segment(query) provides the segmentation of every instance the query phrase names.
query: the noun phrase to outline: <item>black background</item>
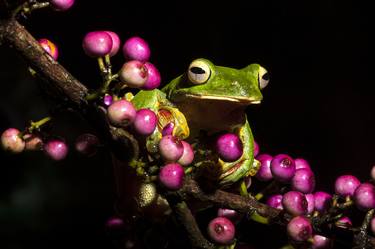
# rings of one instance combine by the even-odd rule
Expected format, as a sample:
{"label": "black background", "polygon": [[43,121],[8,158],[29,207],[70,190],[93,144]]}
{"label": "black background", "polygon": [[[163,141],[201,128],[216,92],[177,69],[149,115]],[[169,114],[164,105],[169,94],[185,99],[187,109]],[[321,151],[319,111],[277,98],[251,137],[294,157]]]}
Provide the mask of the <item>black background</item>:
{"label": "black background", "polygon": [[[270,84],[264,91],[264,101],[260,106],[248,107],[248,118],[262,153],[287,153],[294,157],[303,157],[309,161],[317,176],[317,189],[332,191],[335,177],[350,172],[364,181],[368,179],[371,167],[375,162],[374,146],[375,130],[374,90],[370,64],[372,60],[370,56],[371,37],[374,32],[370,22],[370,8],[359,1],[224,1],[208,2],[178,1],[169,4],[158,1],[151,4],[145,1],[77,1],[73,9],[63,14],[47,10],[37,11],[27,20],[22,21],[36,38],[48,38],[58,44],[60,55],[59,61],[76,77],[90,87],[97,87],[100,79],[95,61],[85,56],[81,48],[81,41],[86,32],[94,30],[111,30],[117,32],[122,40],[135,35],[141,36],[149,42],[152,50],[151,62],[159,68],[164,84],[183,72],[192,59],[199,57],[208,58],[217,65],[240,68],[255,62],[262,64],[271,74]],[[40,154],[36,153],[13,156],[0,152],[0,248],[94,248],[111,248],[110,240],[105,236],[103,224],[112,213],[114,196],[111,166],[108,154],[103,150],[93,159],[84,159],[72,152],[64,162],[52,162]],[[12,126],[22,129],[28,120],[37,120],[48,115],[49,106],[36,86],[35,80],[28,74],[27,66],[17,54],[5,47],[0,47],[0,131]],[[79,133],[90,130],[90,126],[76,116],[63,114],[54,126],[53,132],[65,137],[71,144]],[[118,69],[123,62],[122,54],[114,57],[114,64]]]}

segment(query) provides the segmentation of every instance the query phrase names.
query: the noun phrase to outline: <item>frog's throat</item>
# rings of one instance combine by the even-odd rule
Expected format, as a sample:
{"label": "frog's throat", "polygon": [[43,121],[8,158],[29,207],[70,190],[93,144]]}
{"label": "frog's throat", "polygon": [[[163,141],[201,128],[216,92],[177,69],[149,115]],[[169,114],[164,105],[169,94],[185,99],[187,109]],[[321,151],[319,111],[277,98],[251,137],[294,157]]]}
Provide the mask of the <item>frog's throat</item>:
{"label": "frog's throat", "polygon": [[227,96],[209,95],[188,94],[187,94],[186,93],[185,97],[190,98],[206,100],[213,100],[226,101],[238,103],[247,104],[260,104],[261,102],[261,100],[253,98],[245,97],[240,97],[236,96],[236,97]]}

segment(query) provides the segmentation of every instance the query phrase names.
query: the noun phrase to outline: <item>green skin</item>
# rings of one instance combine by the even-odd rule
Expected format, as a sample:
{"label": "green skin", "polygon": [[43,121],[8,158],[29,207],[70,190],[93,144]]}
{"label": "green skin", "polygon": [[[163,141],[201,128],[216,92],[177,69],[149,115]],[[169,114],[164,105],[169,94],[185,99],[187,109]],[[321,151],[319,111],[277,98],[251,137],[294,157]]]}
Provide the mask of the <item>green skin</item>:
{"label": "green skin", "polygon": [[[188,126],[183,122],[184,118],[175,129],[185,127],[181,130],[188,130],[181,137],[182,140],[187,138],[192,139],[198,136],[200,129],[212,133],[224,131],[236,133],[241,139],[243,146],[243,154],[239,159],[233,162],[225,162],[220,159],[215,167],[221,169],[217,177],[221,186],[229,185],[248,175],[252,176],[255,175],[259,168],[259,164],[254,158],[253,148],[254,146],[254,140],[245,112],[245,108],[251,104],[259,104],[263,98],[260,89],[259,76],[262,70],[265,71],[259,64],[252,64],[242,69],[235,69],[226,67],[216,66],[208,60],[204,59],[197,59],[191,63],[187,72],[173,80],[162,89],[162,91],[156,89],[151,91],[141,91],[134,97],[132,101],[136,108],[149,108],[156,112],[162,106],[174,106],[181,112],[188,122]],[[157,129],[149,138],[148,149],[152,150],[161,137],[160,130]],[[179,135],[179,132],[174,130],[173,135]]]}

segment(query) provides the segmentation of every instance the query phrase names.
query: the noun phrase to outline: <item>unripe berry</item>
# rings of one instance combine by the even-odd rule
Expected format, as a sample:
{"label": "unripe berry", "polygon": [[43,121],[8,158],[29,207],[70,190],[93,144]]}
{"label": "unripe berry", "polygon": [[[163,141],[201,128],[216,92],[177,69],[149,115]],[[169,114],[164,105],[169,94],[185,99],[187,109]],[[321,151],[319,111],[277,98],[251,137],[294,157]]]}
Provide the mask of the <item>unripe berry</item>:
{"label": "unripe berry", "polygon": [[305,195],[300,192],[296,191],[289,191],[283,195],[282,203],[284,210],[294,216],[303,215],[307,213],[307,203]]}
{"label": "unripe berry", "polygon": [[112,40],[112,47],[109,53],[109,57],[110,55],[111,57],[115,55],[116,55],[119,50],[121,41],[120,40],[119,36],[114,32],[110,31],[105,31],[109,36],[110,34],[110,36]]}
{"label": "unripe berry", "polygon": [[183,185],[184,175],[185,175],[183,167],[177,163],[171,163],[164,166],[160,169],[159,176],[159,180],[161,184],[165,187],[170,190],[176,190],[180,189]]}
{"label": "unripe berry", "polygon": [[94,31],[86,34],[83,40],[83,41],[82,45],[85,53],[89,56],[94,58],[103,57],[111,52],[113,44],[111,36],[106,32],[104,31]]}
{"label": "unripe berry", "polygon": [[171,135],[163,136],[159,143],[159,151],[161,155],[164,159],[165,160],[169,162],[175,162],[180,159],[183,154],[184,150],[184,147],[180,139],[176,137]]}
{"label": "unripe berry", "polygon": [[148,109],[139,109],[136,114],[133,124],[133,126],[136,132],[142,135],[147,136],[153,133],[156,127],[157,123],[157,117],[155,113],[152,110]]}
{"label": "unripe berry", "polygon": [[289,156],[285,154],[279,154],[275,156],[271,162],[271,171],[274,178],[279,181],[283,183],[288,183],[293,177],[296,171],[295,166],[294,160]]}
{"label": "unripe berry", "polygon": [[139,37],[132,37],[125,41],[125,42],[123,46],[123,51],[124,57],[128,60],[135,60],[142,61],[144,62],[149,60],[150,56],[150,49],[146,41],[143,39]]}
{"label": "unripe berry", "polygon": [[354,195],[354,201],[358,209],[365,211],[375,208],[375,186],[369,183],[363,183],[355,190]]}
{"label": "unripe berry", "polygon": [[145,83],[142,87],[142,89],[147,90],[151,90],[159,87],[161,82],[161,78],[160,73],[156,67],[151,63],[149,62],[145,62],[144,66],[147,68],[148,76]]}
{"label": "unripe berry", "polygon": [[349,196],[351,197],[353,196],[355,191],[360,184],[360,182],[355,176],[349,175],[345,175],[338,177],[335,182],[335,190],[336,194],[337,194],[345,198],[345,197]]}
{"label": "unripe berry", "polygon": [[49,40],[47,39],[39,39],[38,41],[39,43],[46,52],[55,60],[57,60],[59,55],[57,46]]}
{"label": "unripe berry", "polygon": [[68,147],[64,141],[58,139],[54,139],[49,141],[44,145],[44,150],[47,156],[48,156],[52,159],[58,161],[64,159],[67,155],[68,151]]}
{"label": "unripe berry", "polygon": [[82,154],[89,157],[94,155],[96,154],[99,143],[99,141],[98,137],[92,134],[86,133],[81,135],[76,139],[75,146],[76,151],[77,151]]}
{"label": "unripe berry", "polygon": [[18,153],[22,152],[25,148],[25,142],[20,136],[20,131],[17,129],[13,128],[9,128],[2,133],[1,138],[1,145],[4,150],[13,153]]}
{"label": "unripe berry", "polygon": [[235,234],[235,227],[233,223],[228,219],[224,217],[218,217],[212,220],[211,220],[209,224],[208,225],[207,232],[212,241],[216,243],[224,245],[228,245],[231,244],[234,238]]}
{"label": "unripe berry", "polygon": [[73,3],[74,5],[74,0],[50,0],[50,2],[53,8],[58,11],[65,11],[72,7]]}
{"label": "unripe berry", "polygon": [[119,72],[119,79],[128,86],[132,88],[141,88],[145,85],[148,78],[148,70],[144,63],[140,61],[136,60],[132,60],[123,64],[123,65]]}
{"label": "unripe berry", "polygon": [[313,192],[315,188],[315,178],[314,173],[309,169],[305,168],[301,168],[297,170],[296,170],[295,174],[292,179],[291,182],[292,189],[306,194],[309,193]]}
{"label": "unripe berry", "polygon": [[126,126],[132,123],[133,123],[134,120],[136,116],[136,110],[131,102],[130,102],[126,100],[120,100],[113,102],[108,108],[107,117],[108,115],[109,120],[113,125],[122,126]]}
{"label": "unripe berry", "polygon": [[297,216],[290,220],[287,226],[287,233],[289,237],[293,240],[298,242],[302,242],[306,241],[312,237],[312,226],[309,219],[306,218],[302,216]]}
{"label": "unripe berry", "polygon": [[272,173],[270,168],[273,157],[271,155],[267,154],[261,154],[256,157],[256,158],[261,164],[261,165],[256,175],[255,176],[258,180],[263,181],[269,181],[273,179]]}
{"label": "unripe berry", "polygon": [[179,158],[177,162],[183,166],[187,166],[193,162],[194,156],[194,152],[192,146],[188,143],[184,141],[181,141],[181,142],[183,146],[183,153],[181,157]]}
{"label": "unripe berry", "polygon": [[224,160],[225,161],[230,162],[235,161],[239,159],[243,153],[243,148],[242,143],[238,136],[236,134],[232,133],[227,133],[220,136],[219,136],[216,142],[216,148],[220,158]]}

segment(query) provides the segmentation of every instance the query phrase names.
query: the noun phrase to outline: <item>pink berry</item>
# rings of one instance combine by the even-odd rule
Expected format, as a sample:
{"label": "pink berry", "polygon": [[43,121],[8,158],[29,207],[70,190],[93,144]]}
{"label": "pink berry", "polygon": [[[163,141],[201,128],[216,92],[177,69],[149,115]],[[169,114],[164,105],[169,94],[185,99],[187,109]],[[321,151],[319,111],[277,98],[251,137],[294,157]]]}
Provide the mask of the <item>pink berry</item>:
{"label": "pink berry", "polygon": [[132,37],[125,41],[125,42],[123,46],[123,51],[124,57],[128,60],[148,61],[150,57],[150,50],[149,46],[145,40],[139,37]]}
{"label": "pink berry", "polygon": [[108,34],[109,34],[112,40],[112,47],[109,53],[109,54],[111,57],[117,54],[119,50],[121,41],[120,40],[119,36],[114,32],[110,31],[104,31]]}
{"label": "pink berry", "polygon": [[68,151],[68,147],[66,143],[63,141],[58,139],[54,139],[49,141],[44,145],[44,150],[47,155],[52,159],[58,161],[64,159],[67,155]]}
{"label": "pink berry", "polygon": [[73,3],[74,5],[74,0],[50,0],[50,2],[53,8],[58,11],[65,11],[72,7]]}
{"label": "pink berry", "polygon": [[283,207],[282,202],[283,196],[280,194],[276,194],[271,196],[267,199],[266,203],[268,206],[278,209],[283,210]]}
{"label": "pink berry", "polygon": [[153,64],[149,62],[145,62],[144,66],[146,67],[148,72],[148,76],[147,79],[145,83],[142,87],[142,89],[147,90],[151,90],[159,87],[161,82],[161,78],[160,74],[158,70]]}
{"label": "pink berry", "polygon": [[181,141],[181,142],[183,146],[183,153],[181,157],[179,158],[177,162],[183,166],[187,166],[193,162],[194,156],[194,152],[192,146],[188,143],[184,141]]}
{"label": "pink berry", "polygon": [[284,210],[294,216],[303,215],[307,213],[307,201],[305,195],[300,192],[296,191],[289,191],[283,195],[282,203]]}
{"label": "pink berry", "polygon": [[97,152],[99,141],[98,137],[92,134],[86,133],[81,135],[76,139],[75,146],[76,151],[77,151],[82,154],[89,157],[95,155]]}
{"label": "pink berry", "polygon": [[316,210],[320,212],[325,212],[331,205],[332,197],[333,196],[325,192],[319,191],[314,193],[314,200],[315,210]]}
{"label": "pink berry", "polygon": [[57,46],[49,40],[47,39],[39,39],[38,41],[39,43],[46,52],[55,60],[57,60],[59,55]]}
{"label": "pink berry", "polygon": [[165,160],[169,162],[175,162],[180,159],[183,154],[184,151],[184,147],[180,139],[176,137],[171,135],[163,136],[159,143],[159,151],[161,155],[164,159]]}
{"label": "pink berry", "polygon": [[141,88],[145,85],[148,78],[148,70],[144,63],[140,61],[136,60],[125,62],[119,72],[119,76],[120,80],[128,86],[132,88]]}
{"label": "pink berry", "polygon": [[358,209],[365,211],[375,208],[375,186],[369,183],[363,183],[355,190],[354,195],[354,201]]}
{"label": "pink berry", "polygon": [[103,99],[103,102],[105,106],[110,106],[113,102],[113,97],[110,95],[106,94]]}
{"label": "pink berry", "polygon": [[270,168],[273,157],[271,155],[267,154],[261,154],[256,157],[256,158],[261,164],[261,165],[256,175],[255,176],[258,180],[263,181],[269,181],[273,179],[272,173]]}
{"label": "pink berry", "polygon": [[336,194],[337,194],[345,198],[345,197],[349,196],[351,197],[353,196],[356,189],[361,183],[360,182],[355,176],[349,175],[345,175],[338,177],[335,182],[335,190]]}
{"label": "pink berry", "polygon": [[42,150],[43,146],[43,142],[41,137],[39,135],[31,134],[28,134],[24,135],[25,146],[25,150],[30,151],[35,151]]}
{"label": "pink berry", "polygon": [[333,241],[330,239],[326,237],[319,235],[314,235],[313,237],[313,241],[311,247],[311,249],[329,249],[333,247]]}
{"label": "pink berry", "polygon": [[104,31],[94,31],[86,34],[83,40],[82,46],[83,46],[84,51],[88,56],[96,58],[101,57],[103,57],[111,52],[113,44],[111,36],[106,32]]}
{"label": "pink berry", "polygon": [[171,122],[169,123],[163,127],[162,132],[162,136],[172,135],[173,133],[174,128],[174,124],[175,123]]}
{"label": "pink berry", "polygon": [[242,143],[238,136],[236,134],[232,133],[227,133],[220,136],[219,137],[216,142],[216,148],[220,158],[224,160],[225,161],[230,162],[238,160],[242,155],[243,153],[243,148]]}
{"label": "pink berry", "polygon": [[223,208],[219,208],[217,212],[217,216],[220,217],[224,217],[233,221],[235,221],[239,218],[239,214],[236,210]]}
{"label": "pink berry", "polygon": [[210,221],[208,225],[207,232],[212,241],[216,243],[226,245],[231,244],[234,238],[235,234],[235,227],[233,223],[228,219],[224,217],[217,217]]}
{"label": "pink berry", "polygon": [[154,131],[156,127],[157,123],[157,117],[155,113],[152,110],[148,109],[141,109],[137,111],[133,125],[136,132],[142,135],[146,136],[151,135]]}
{"label": "pink berry", "polygon": [[294,160],[289,156],[285,154],[279,154],[274,157],[273,158],[271,162],[271,171],[274,178],[279,181],[283,183],[288,183],[293,177],[296,171],[295,166]]}
{"label": "pink berry", "polygon": [[297,216],[292,219],[289,222],[287,226],[287,233],[289,237],[293,240],[298,242],[302,242],[306,241],[312,237],[312,226],[309,219],[306,218],[302,216]]}
{"label": "pink berry", "polygon": [[165,187],[170,190],[176,190],[180,189],[183,185],[184,175],[185,175],[183,167],[177,163],[171,163],[164,166],[160,169],[159,176],[159,180],[161,184]]}
{"label": "pink berry", "polygon": [[315,188],[315,178],[314,173],[309,169],[305,168],[301,168],[297,170],[296,171],[291,181],[291,185],[293,190],[299,191],[306,194],[309,193],[313,192]]}
{"label": "pink berry", "polygon": [[375,235],[375,218],[374,216],[371,220],[370,225],[370,229],[373,235]]}
{"label": "pink berry", "polygon": [[115,125],[120,126],[126,126],[132,123],[133,123],[134,120],[136,116],[136,110],[131,102],[130,102],[126,100],[120,100],[113,102],[108,108],[107,116],[108,116],[110,122]]}
{"label": "pink berry", "polygon": [[306,168],[311,170],[311,168],[309,164],[305,159],[301,158],[297,158],[294,160],[295,164],[296,170],[302,168]]}
{"label": "pink berry", "polygon": [[371,178],[374,182],[375,180],[375,165],[374,165],[371,170],[371,174],[370,172]]}
{"label": "pink berry", "polygon": [[20,136],[20,131],[17,129],[13,128],[9,128],[3,132],[1,136],[1,145],[4,150],[15,154],[20,153],[25,149],[25,142]]}
{"label": "pink berry", "polygon": [[346,216],[345,216],[341,218],[335,222],[335,225],[338,227],[345,228],[343,229],[351,228],[352,226],[352,222],[350,218]]}
{"label": "pink berry", "polygon": [[312,214],[314,212],[315,208],[315,199],[314,194],[306,194],[305,196],[307,203],[307,214]]}
{"label": "pink berry", "polygon": [[254,157],[257,157],[259,153],[260,150],[259,147],[258,143],[254,140],[253,139],[254,145]]}

